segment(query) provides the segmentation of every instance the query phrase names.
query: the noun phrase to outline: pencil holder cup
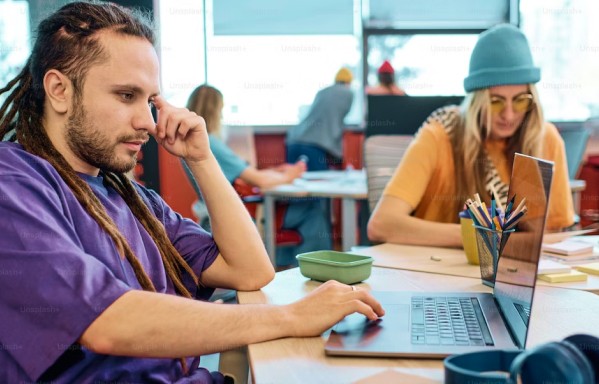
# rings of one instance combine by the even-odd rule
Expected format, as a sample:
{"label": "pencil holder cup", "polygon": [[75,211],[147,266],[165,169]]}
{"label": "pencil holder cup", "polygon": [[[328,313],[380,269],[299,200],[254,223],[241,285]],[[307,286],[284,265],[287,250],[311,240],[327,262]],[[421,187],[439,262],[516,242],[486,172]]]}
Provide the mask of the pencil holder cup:
{"label": "pencil holder cup", "polygon": [[470,217],[466,211],[460,213],[459,217],[460,221],[462,243],[465,255],[468,263],[474,265],[479,265],[479,261],[477,245],[476,236],[476,231],[474,227],[473,221]]}
{"label": "pencil holder cup", "polygon": [[498,261],[510,235],[515,230],[513,229],[502,231],[474,225],[476,235],[476,239],[482,283],[488,286],[494,287]]}

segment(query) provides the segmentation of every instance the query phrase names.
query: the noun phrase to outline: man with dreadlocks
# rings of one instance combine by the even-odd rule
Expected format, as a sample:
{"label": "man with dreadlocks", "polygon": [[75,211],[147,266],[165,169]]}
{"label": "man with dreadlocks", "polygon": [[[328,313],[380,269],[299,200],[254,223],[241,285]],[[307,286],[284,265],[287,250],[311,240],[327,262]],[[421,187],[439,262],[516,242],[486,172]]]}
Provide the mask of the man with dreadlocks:
{"label": "man with dreadlocks", "polygon": [[[369,293],[335,282],[326,283],[301,300],[286,306],[219,305],[192,299],[209,296],[212,286],[254,291],[272,280],[274,272],[255,227],[210,151],[204,120],[193,112],[169,105],[159,94],[159,67],[151,28],[131,12],[110,3],[75,2],[65,6],[40,23],[34,49],[22,72],[0,91],[8,95],[0,110],[0,272],[0,383],[33,382],[74,383],[107,382],[150,383],[211,383],[219,377],[199,368],[197,356],[260,341],[290,336],[316,336],[353,311],[374,319],[385,312]],[[212,220],[212,234],[172,211],[158,195],[127,179],[125,173],[134,167],[138,151],[151,135],[170,153],[185,160],[203,192]],[[150,105],[155,105],[159,117],[154,123]]]}

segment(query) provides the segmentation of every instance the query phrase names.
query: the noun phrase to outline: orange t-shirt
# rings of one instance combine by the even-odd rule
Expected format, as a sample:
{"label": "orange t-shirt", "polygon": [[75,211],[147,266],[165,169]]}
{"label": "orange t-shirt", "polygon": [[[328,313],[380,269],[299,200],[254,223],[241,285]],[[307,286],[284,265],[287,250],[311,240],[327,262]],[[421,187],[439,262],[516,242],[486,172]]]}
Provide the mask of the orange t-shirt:
{"label": "orange t-shirt", "polygon": [[[431,221],[447,223],[458,223],[458,218],[453,211],[446,208],[455,198],[454,175],[454,162],[450,139],[442,123],[435,121],[423,126],[418,132],[382,194],[400,198],[414,207],[413,216]],[[572,199],[567,171],[564,143],[554,125],[546,122],[541,158],[555,162],[554,174],[551,187],[548,216],[546,227],[550,229],[558,229],[567,227],[573,224],[574,214]],[[505,141],[494,141],[488,140],[485,144],[485,148],[501,179],[505,184],[509,184],[511,172],[507,159],[504,155]]]}

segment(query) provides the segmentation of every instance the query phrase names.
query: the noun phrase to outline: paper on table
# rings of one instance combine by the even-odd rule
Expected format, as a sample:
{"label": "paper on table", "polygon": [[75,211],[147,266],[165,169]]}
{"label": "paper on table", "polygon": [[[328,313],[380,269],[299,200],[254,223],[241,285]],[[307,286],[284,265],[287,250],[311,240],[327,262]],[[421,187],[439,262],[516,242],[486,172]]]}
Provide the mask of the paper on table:
{"label": "paper on table", "polygon": [[543,238],[543,243],[548,243],[546,244],[562,241],[569,238],[574,236],[578,236],[586,234],[597,231],[596,229],[587,229],[585,230],[568,231],[562,232],[545,232]]}
{"label": "paper on table", "polygon": [[574,266],[587,264],[592,263],[599,262],[599,255],[595,256],[596,255],[591,255],[561,256],[556,254],[544,253],[542,256],[545,258],[564,264]]}
{"label": "paper on table", "polygon": [[552,283],[572,282],[581,281],[586,281],[588,276],[586,273],[583,273],[576,270],[571,270],[570,272],[566,273],[540,275],[538,275],[538,279]]}
{"label": "paper on table", "polygon": [[574,267],[580,271],[588,274],[599,275],[599,261],[594,263],[578,266]]}
{"label": "paper on table", "polygon": [[543,242],[542,247],[543,251],[567,256],[572,255],[592,255],[594,246],[593,244],[587,242],[577,241],[573,239],[568,239],[560,242],[547,244]]}
{"label": "paper on table", "polygon": [[568,273],[571,269],[570,265],[565,265],[555,261],[543,258],[539,261],[538,270],[538,274],[547,274],[564,273]]}

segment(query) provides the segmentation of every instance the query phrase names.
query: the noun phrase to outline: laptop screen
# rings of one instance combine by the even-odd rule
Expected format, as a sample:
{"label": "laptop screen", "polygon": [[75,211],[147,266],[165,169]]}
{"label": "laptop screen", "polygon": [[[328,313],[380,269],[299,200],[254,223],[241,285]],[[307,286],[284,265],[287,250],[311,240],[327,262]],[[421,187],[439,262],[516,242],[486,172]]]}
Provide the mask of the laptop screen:
{"label": "laptop screen", "polygon": [[528,329],[528,322],[534,291],[548,206],[549,195],[553,172],[553,162],[543,160],[516,153],[514,161],[508,196],[508,201],[514,198],[514,210],[524,197],[527,211],[518,224],[515,232],[510,234],[498,262],[494,291],[494,296],[516,343],[520,348],[524,348]]}

